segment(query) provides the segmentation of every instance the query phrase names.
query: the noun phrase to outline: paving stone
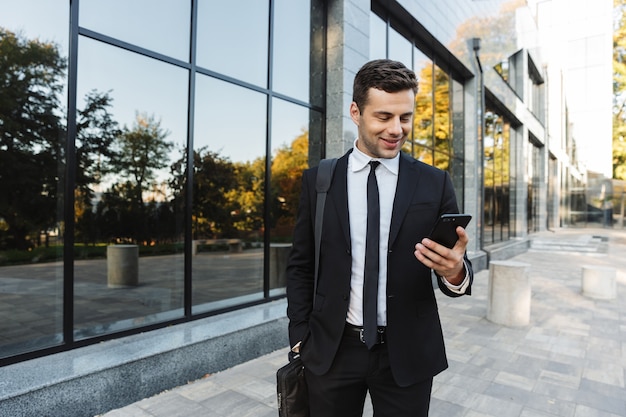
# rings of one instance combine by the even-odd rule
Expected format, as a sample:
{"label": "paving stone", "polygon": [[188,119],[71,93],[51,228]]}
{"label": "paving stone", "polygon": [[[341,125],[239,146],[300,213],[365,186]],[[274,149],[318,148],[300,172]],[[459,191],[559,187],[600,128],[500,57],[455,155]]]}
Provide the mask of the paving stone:
{"label": "paving stone", "polygon": [[[531,319],[529,326],[517,327],[500,326],[486,320],[488,270],[476,273],[472,297],[448,298],[437,292],[437,296],[449,361],[449,369],[434,378],[430,417],[609,417],[626,416],[626,305],[623,301],[626,297],[626,231],[602,229],[593,232],[583,229],[573,230],[565,229],[556,231],[559,240],[590,241],[588,235],[608,236],[608,253],[552,251],[549,246],[516,256],[512,260],[529,263],[532,286]],[[169,417],[204,415],[220,417],[267,417],[276,415],[275,386],[275,371],[286,362],[288,349],[284,348],[270,354],[104,415],[108,417],[161,417],[156,411],[173,410]],[[617,269],[617,300],[589,300],[581,294],[581,266],[589,263],[597,265],[609,265]],[[371,402],[367,399],[363,417],[373,416]]]}

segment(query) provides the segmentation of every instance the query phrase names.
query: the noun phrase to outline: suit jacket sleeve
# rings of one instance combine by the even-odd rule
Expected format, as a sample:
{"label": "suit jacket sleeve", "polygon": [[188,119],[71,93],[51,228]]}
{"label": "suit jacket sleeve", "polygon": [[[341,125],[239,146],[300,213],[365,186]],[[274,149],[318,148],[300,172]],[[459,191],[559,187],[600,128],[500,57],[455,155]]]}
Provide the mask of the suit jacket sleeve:
{"label": "suit jacket sleeve", "polygon": [[293,235],[293,242],[287,265],[287,285],[286,289],[288,301],[287,314],[289,321],[289,333],[290,345],[294,346],[298,341],[303,341],[309,330],[308,322],[313,303],[314,271],[315,264],[314,231],[315,207],[316,201],[315,180],[317,172],[317,167],[303,171],[302,186],[296,222]]}
{"label": "suit jacket sleeve", "polygon": [[[444,181],[444,190],[442,195],[441,210],[439,214],[452,213],[459,213],[456,197],[451,179],[448,173],[446,171]],[[470,282],[464,294],[459,294],[452,291],[443,283],[439,277],[437,277],[437,283],[443,294],[452,297],[459,297],[463,295],[471,295],[471,289],[473,281],[473,270],[471,262],[465,253],[464,258],[467,269],[466,272],[470,281]]]}

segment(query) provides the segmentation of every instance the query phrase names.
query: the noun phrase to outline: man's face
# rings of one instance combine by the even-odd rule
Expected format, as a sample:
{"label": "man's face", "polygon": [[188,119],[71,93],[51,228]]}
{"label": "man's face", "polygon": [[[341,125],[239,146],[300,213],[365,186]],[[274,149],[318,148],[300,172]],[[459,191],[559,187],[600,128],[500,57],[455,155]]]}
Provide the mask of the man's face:
{"label": "man's face", "polygon": [[368,102],[360,110],[354,101],[351,105],[350,110],[351,117],[358,128],[357,148],[372,158],[384,158],[389,159],[393,158],[399,153],[411,130],[412,125],[415,95],[411,89],[390,93],[370,87],[368,94]]}

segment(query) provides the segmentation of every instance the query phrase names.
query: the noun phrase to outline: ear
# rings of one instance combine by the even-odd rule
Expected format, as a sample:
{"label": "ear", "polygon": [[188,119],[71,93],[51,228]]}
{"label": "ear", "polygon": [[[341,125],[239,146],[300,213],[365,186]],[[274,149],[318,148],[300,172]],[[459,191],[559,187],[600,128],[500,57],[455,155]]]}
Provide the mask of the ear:
{"label": "ear", "polygon": [[353,101],[350,106],[350,115],[354,123],[358,126],[360,122],[360,119],[361,113],[356,103],[356,102]]}

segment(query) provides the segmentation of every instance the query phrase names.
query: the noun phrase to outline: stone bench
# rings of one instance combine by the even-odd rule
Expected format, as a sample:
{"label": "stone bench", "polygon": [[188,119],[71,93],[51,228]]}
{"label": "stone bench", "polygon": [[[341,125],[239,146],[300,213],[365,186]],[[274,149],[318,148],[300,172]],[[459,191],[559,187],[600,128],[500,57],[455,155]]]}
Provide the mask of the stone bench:
{"label": "stone bench", "polygon": [[529,273],[530,264],[512,261],[491,261],[489,267],[488,300],[487,319],[495,323],[510,326],[524,326],[529,324],[530,320],[531,294],[531,285]]}
{"label": "stone bench", "polygon": [[224,238],[222,239],[202,239],[192,240],[192,255],[197,255],[198,249],[198,245],[228,245],[230,253],[239,253],[243,251],[243,242],[241,239],[231,238]]}
{"label": "stone bench", "polygon": [[611,267],[591,265],[584,265],[582,268],[582,294],[588,297],[599,299],[614,299],[616,296],[616,269]]}

